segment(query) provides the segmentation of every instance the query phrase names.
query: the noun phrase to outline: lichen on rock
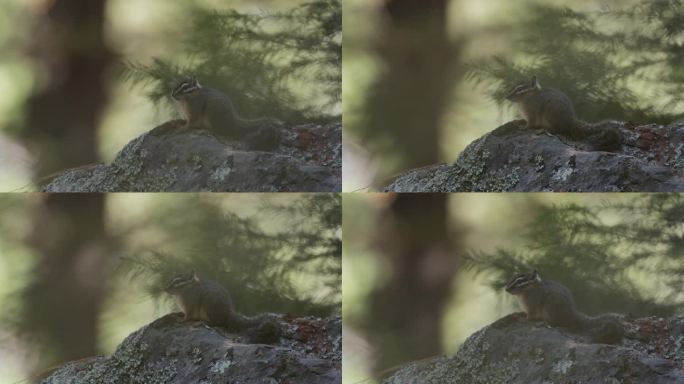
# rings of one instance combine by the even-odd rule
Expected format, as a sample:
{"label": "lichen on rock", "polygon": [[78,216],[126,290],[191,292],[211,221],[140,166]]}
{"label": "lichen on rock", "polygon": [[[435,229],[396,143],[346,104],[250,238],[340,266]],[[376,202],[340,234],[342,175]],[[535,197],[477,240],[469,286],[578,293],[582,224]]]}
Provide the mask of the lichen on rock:
{"label": "lichen on rock", "polygon": [[285,128],[280,146],[271,152],[245,150],[241,143],[220,138],[202,130],[188,131],[182,129],[184,121],[174,120],[163,124],[129,142],[117,155],[112,163],[75,168],[64,172],[41,189],[46,192],[158,192],[177,191],[246,192],[335,192],[341,190],[341,123],[332,123],[325,125],[314,124]]}
{"label": "lichen on rock", "polygon": [[612,122],[599,123],[595,128],[600,129],[602,123],[619,130],[624,138],[622,148],[615,152],[596,151],[589,142],[576,141],[560,136],[526,130],[522,128],[524,122],[514,121],[505,124],[471,143],[459,156],[454,164],[439,164],[407,171],[385,187],[384,191],[397,192],[477,192],[510,191],[527,192],[538,191],[579,192],[585,191],[600,192],[633,191],[650,192],[684,191],[684,152],[681,144],[684,139],[684,123],[680,122],[665,126]]}
{"label": "lichen on rock", "polygon": [[622,319],[628,334],[622,342],[614,345],[592,343],[577,335],[545,325],[531,323],[519,314],[512,314],[484,327],[469,337],[453,357],[443,356],[407,364],[382,383],[387,384],[448,384],[452,383],[487,384],[571,383],[597,384],[616,383],[671,384],[684,383],[684,317],[680,316],[669,319],[656,318]]}
{"label": "lichen on rock", "polygon": [[324,319],[312,317],[282,319],[283,335],[278,343],[270,345],[249,343],[245,335],[229,333],[222,329],[199,324],[180,323],[181,314],[171,314],[163,317],[130,334],[110,357],[99,357],[67,364],[45,379],[41,384],[105,384],[109,383],[146,384],[231,383],[258,384],[268,382],[293,382],[305,384],[339,384],[341,380],[341,324],[340,315]]}

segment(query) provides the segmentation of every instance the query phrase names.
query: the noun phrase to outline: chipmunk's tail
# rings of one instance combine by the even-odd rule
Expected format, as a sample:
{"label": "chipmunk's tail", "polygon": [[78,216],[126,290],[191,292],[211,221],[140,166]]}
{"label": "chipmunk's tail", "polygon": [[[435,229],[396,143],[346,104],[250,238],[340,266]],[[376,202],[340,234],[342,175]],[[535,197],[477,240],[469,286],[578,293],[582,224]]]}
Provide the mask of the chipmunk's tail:
{"label": "chipmunk's tail", "polygon": [[240,331],[244,330],[250,339],[250,342],[255,343],[272,344],[278,342],[282,334],[282,328],[277,316],[267,313],[255,316],[246,316],[238,314],[234,317],[233,321]]}
{"label": "chipmunk's tail", "polygon": [[603,314],[605,315],[593,316],[589,316],[583,315],[581,319],[581,332],[586,335],[590,341],[594,343],[613,344],[619,343],[623,339],[625,332],[624,326],[617,316],[613,314]]}
{"label": "chipmunk's tail", "polygon": [[578,126],[595,150],[613,152],[619,151],[622,147],[623,141],[623,134],[619,127],[619,123],[610,121],[595,123],[590,123],[579,121]]}
{"label": "chipmunk's tail", "polygon": [[240,140],[246,143],[248,148],[252,150],[263,151],[272,151],[276,149],[280,143],[283,129],[283,123],[271,118],[259,118],[257,119],[242,119],[239,128],[239,132]]}

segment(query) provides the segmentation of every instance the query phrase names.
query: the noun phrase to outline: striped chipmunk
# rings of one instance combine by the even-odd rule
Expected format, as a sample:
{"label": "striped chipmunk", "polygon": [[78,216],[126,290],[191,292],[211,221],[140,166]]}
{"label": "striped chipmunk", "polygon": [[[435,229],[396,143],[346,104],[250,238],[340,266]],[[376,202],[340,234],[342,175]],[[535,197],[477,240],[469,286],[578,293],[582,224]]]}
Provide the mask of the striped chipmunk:
{"label": "striped chipmunk", "polygon": [[201,321],[213,326],[219,326],[235,332],[245,331],[255,342],[272,343],[277,342],[280,337],[281,330],[276,316],[269,314],[264,314],[252,317],[241,314],[235,310],[231,296],[226,288],[213,280],[201,278],[193,271],[189,273],[175,275],[166,286],[164,290],[175,298],[177,303],[184,315],[183,321]]}
{"label": "striped chipmunk", "polygon": [[505,291],[517,297],[530,321],[540,321],[555,327],[559,327],[585,335],[593,342],[611,344],[620,342],[624,334],[624,327],[615,315],[607,314],[595,317],[589,316],[577,310],[570,290],[560,283],[550,280],[543,279],[535,269],[532,273],[521,273],[514,276],[505,287]]}
{"label": "striped chipmunk", "polygon": [[605,126],[600,128],[595,124],[591,124],[578,120],[572,102],[568,96],[560,90],[541,86],[535,75],[528,81],[524,81],[514,85],[505,98],[515,103],[526,122],[526,128],[533,129],[540,129],[550,133],[563,135],[572,139],[584,139],[591,144],[595,150],[610,151],[618,151],[622,145],[622,135],[619,129],[613,126]]}
{"label": "striped chipmunk", "polygon": [[173,89],[171,96],[179,112],[186,119],[186,129],[204,129],[218,135],[244,142],[249,149],[267,151],[273,150],[279,146],[282,123],[272,118],[260,118],[252,119],[242,118],[236,110],[229,96],[216,89],[202,86],[195,77],[186,77]]}

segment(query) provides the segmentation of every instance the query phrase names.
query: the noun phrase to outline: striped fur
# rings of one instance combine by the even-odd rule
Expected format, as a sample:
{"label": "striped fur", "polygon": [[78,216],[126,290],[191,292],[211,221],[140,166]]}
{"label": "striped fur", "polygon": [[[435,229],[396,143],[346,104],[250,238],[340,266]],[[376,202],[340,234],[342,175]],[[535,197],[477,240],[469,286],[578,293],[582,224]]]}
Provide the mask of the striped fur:
{"label": "striped fur", "polygon": [[172,98],[178,100],[180,96],[186,94],[191,93],[202,88],[197,79],[193,77],[187,77],[178,84],[174,89],[171,94]]}

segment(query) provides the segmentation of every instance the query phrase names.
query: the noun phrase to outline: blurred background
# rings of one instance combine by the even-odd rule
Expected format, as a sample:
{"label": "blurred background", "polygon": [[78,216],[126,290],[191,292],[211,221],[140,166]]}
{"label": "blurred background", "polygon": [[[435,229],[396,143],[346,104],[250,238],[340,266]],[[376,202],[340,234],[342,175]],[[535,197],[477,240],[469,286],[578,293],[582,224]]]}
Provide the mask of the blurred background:
{"label": "blurred background", "polygon": [[401,364],[443,354],[452,355],[473,332],[508,314],[522,310],[514,298],[502,291],[506,281],[518,272],[538,269],[542,277],[562,282],[572,291],[579,310],[589,314],[613,312],[640,316],[682,314],[684,309],[684,196],[677,194],[566,194],[526,193],[522,194],[344,194],[343,199],[343,377],[346,384],[381,382],[378,378],[388,376]]}
{"label": "blurred background", "polygon": [[344,154],[344,192],[385,186],[405,170],[442,162],[453,162],[467,145],[484,134],[517,117],[513,106],[502,98],[512,85],[537,75],[542,85],[560,89],[572,98],[580,119],[592,122],[610,119],[643,123],[671,123],[684,117],[684,15],[684,0],[581,0],[569,2],[561,0],[431,0],[344,0],[343,86],[345,139]]}
{"label": "blurred background", "polygon": [[141,134],[168,120],[179,117],[167,97],[181,77],[193,73],[203,85],[219,89],[228,94],[243,117],[271,116],[292,125],[302,123],[320,123],[341,118],[341,0],[196,0],[190,1],[138,0],[3,0],[0,4],[0,182],[0,191],[32,191],[64,169],[110,161],[123,146]]}
{"label": "blurred background", "polygon": [[0,194],[0,303],[0,383],[32,382],[67,361],[103,354],[111,354],[116,346],[133,331],[161,316],[178,310],[173,301],[160,290],[174,273],[196,270],[199,275],[219,281],[230,291],[238,311],[250,315],[266,312],[324,316],[341,313],[341,198],[338,194]]}

